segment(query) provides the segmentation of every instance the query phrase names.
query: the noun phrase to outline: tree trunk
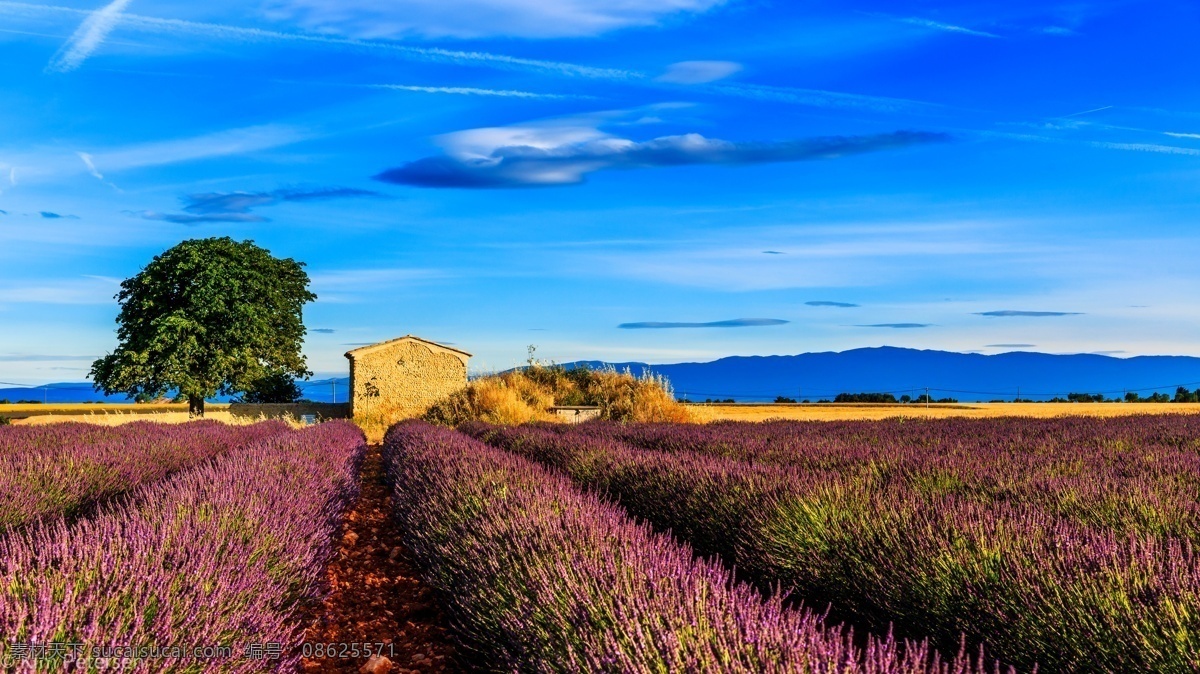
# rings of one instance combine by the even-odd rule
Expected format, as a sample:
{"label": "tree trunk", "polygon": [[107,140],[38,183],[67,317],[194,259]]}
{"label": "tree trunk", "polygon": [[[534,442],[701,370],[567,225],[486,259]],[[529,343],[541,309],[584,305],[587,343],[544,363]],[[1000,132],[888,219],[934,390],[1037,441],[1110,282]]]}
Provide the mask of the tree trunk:
{"label": "tree trunk", "polygon": [[205,401],[202,396],[188,396],[189,410],[189,418],[204,418]]}

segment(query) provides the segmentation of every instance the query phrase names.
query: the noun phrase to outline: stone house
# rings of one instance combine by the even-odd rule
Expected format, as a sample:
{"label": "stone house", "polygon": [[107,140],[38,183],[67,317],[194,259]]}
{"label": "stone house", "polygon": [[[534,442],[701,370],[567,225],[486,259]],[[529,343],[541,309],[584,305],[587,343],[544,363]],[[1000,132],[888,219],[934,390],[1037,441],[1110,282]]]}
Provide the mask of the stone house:
{"label": "stone house", "polygon": [[467,383],[467,362],[471,355],[464,351],[413,336],[407,336],[351,350],[344,355],[350,360],[350,403],[352,416],[357,418],[368,417],[390,421],[421,415],[434,402],[465,387]]}

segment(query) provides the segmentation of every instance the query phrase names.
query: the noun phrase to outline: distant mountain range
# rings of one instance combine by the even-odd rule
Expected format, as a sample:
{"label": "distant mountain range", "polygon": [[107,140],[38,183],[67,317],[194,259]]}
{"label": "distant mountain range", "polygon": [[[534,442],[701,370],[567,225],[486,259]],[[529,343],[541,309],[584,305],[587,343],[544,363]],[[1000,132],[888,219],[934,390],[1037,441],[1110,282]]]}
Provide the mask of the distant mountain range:
{"label": "distant mountain range", "polygon": [[733,356],[709,362],[657,365],[580,361],[566,365],[611,366],[640,375],[647,370],[668,377],[678,396],[694,400],[733,398],[739,401],[769,401],[781,396],[802,400],[831,399],[839,393],[884,392],[915,397],[924,393],[927,386],[933,399],[954,398],[964,402],[1016,398],[1044,400],[1074,392],[1103,393],[1109,398],[1122,397],[1125,391],[1137,391],[1143,398],[1157,392],[1172,394],[1180,384],[1194,390],[1200,386],[1200,358],[1184,356],[1145,356],[1122,358],[1100,355],[1060,355],[1026,352],[987,355],[888,347],[878,347],[836,352],[810,353],[787,356]]}
{"label": "distant mountain range", "polygon": [[[133,402],[124,394],[108,396],[94,390],[91,382],[61,382],[32,387],[16,387],[0,388],[0,400],[6,399],[12,402],[20,400],[33,400],[53,404],[96,402],[115,403],[128,403]],[[316,402],[346,402],[348,398],[348,377],[298,382],[305,398]],[[227,402],[231,399],[227,396],[220,396],[210,401]]]}
{"label": "distant mountain range", "polygon": [[[838,393],[883,392],[916,397],[928,389],[933,399],[954,398],[963,401],[1012,400],[1019,393],[1022,398],[1044,400],[1074,392],[1103,393],[1109,398],[1121,397],[1125,391],[1137,391],[1143,398],[1155,392],[1171,394],[1181,385],[1193,390],[1200,387],[1200,358],[1185,356],[1142,356],[1122,359],[1103,355],[1060,355],[1026,352],[986,355],[887,347],[782,356],[733,356],[709,362],[649,365],[637,362],[576,361],[565,366],[614,367],[641,376],[646,370],[668,377],[678,396],[694,400],[733,398],[739,401],[769,401],[781,396],[802,400],[833,399]],[[34,399],[54,403],[89,402],[129,402],[124,396],[107,397],[93,391],[89,382],[49,384],[38,388],[0,388],[0,399]],[[317,402],[346,402],[348,378],[332,378],[300,383],[307,399]]]}

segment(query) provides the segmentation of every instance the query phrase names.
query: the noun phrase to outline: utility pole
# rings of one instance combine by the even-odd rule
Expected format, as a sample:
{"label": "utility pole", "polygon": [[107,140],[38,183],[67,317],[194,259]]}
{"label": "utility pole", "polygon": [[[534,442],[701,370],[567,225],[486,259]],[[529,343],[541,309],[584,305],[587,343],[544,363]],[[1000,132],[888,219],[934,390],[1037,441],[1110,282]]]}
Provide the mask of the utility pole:
{"label": "utility pole", "polygon": [[926,409],[928,410],[930,406],[930,402],[929,387],[925,387]]}
{"label": "utility pole", "polygon": [[331,382],[332,402],[336,404],[336,379],[331,378]]}

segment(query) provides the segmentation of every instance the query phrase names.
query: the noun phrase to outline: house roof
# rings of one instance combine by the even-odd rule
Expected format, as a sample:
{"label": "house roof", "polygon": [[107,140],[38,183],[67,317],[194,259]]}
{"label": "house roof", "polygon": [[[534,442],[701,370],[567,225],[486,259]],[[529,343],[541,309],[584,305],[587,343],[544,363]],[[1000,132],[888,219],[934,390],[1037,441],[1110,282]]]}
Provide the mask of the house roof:
{"label": "house roof", "polygon": [[344,354],[347,358],[353,360],[360,356],[362,356],[407,340],[418,342],[434,350],[438,350],[450,352],[460,356],[465,362],[472,354],[456,348],[411,335],[405,335],[405,336],[362,347],[349,351]]}

